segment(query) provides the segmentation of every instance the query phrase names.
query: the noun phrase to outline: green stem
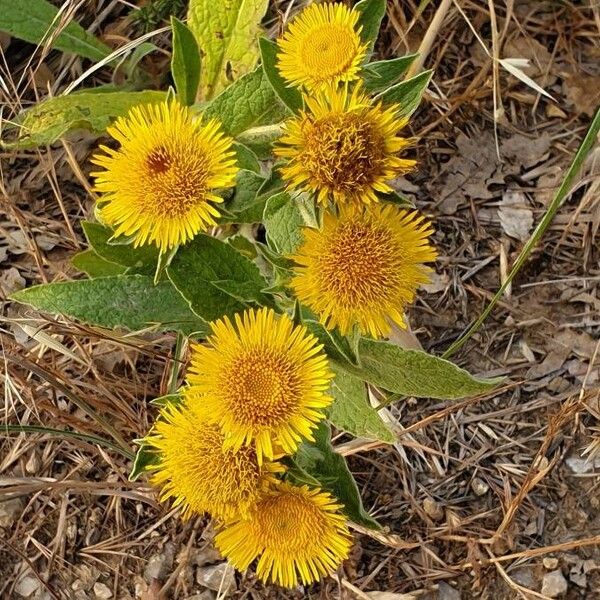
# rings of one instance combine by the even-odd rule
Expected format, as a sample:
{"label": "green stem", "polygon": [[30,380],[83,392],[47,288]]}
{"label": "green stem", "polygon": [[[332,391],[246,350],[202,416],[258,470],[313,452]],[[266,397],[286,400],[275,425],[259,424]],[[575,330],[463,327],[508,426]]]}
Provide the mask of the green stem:
{"label": "green stem", "polygon": [[556,194],[540,222],[518,256],[511,270],[497,292],[478,318],[443,354],[442,358],[448,358],[466,343],[480,327],[489,315],[517,274],[551,223],[555,215],[571,188],[574,180],[588,154],[594,145],[600,129],[600,110],[598,110],[585,137],[578,150]]}

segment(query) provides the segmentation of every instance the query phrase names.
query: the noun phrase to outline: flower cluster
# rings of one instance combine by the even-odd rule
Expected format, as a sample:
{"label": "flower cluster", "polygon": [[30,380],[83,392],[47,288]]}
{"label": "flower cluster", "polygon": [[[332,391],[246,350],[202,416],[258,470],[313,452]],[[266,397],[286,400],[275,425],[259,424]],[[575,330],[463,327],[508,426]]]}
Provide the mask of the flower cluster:
{"label": "flower cluster", "polygon": [[215,541],[218,549],[239,569],[245,569],[258,557],[257,573],[261,579],[292,587],[300,581],[308,584],[333,570],[349,553],[351,538],[339,504],[328,493],[316,488],[292,485],[277,478],[286,474],[280,458],[295,453],[302,440],[313,440],[313,430],[325,416],[324,410],[332,402],[327,392],[333,376],[322,348],[304,326],[295,326],[287,315],[277,316],[272,309],[263,308],[236,314],[233,322],[226,317],[211,324],[212,334],[205,345],[194,345],[182,404],[167,405],[145,442],[158,453],[159,462],[153,466],[152,482],[162,488],[162,499],[173,498],[175,506],[182,505],[184,515],[208,512],[220,523]]}
{"label": "flower cluster", "polygon": [[[348,555],[352,543],[341,504],[326,491],[298,483],[286,470],[284,457],[294,455],[303,441],[314,441],[314,430],[326,417],[332,373],[322,347],[303,325],[297,325],[279,308],[280,315],[271,308],[252,309],[210,323],[211,333],[203,343],[193,345],[181,402],[165,406],[145,442],[158,456],[151,477],[165,500],[172,498],[186,516],[208,512],[219,522],[215,545],[238,569],[245,569],[256,559],[259,578],[286,586],[311,583],[335,569]],[[303,227],[303,241],[289,257],[294,265],[287,286],[301,304],[310,309],[327,329],[379,338],[389,335],[392,325],[405,326],[404,314],[419,285],[427,281],[429,266],[437,254],[428,241],[433,230],[421,215],[384,199],[394,192],[390,181],[414,168],[415,161],[399,156],[412,141],[398,135],[407,123],[400,106],[370,99],[360,78],[369,45],[362,40],[358,12],[338,2],[310,5],[294,19],[278,43],[277,69],[289,86],[300,88],[304,109],[283,124],[283,132],[274,151],[292,203],[299,195],[313,197],[320,213],[320,228]],[[94,173],[100,197],[97,216],[120,236],[130,238],[135,246],[153,244],[166,254],[219,222],[220,189],[233,187],[238,170],[233,143],[215,120],[205,122],[174,100],[161,105],[137,108],[107,130],[120,145],[117,150],[105,146],[93,162],[104,170]]]}

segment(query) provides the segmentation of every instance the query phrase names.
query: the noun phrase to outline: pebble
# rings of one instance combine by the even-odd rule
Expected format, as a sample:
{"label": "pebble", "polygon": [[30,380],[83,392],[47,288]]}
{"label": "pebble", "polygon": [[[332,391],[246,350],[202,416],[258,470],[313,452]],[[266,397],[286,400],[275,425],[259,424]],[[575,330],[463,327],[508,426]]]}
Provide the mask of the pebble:
{"label": "pebble", "polygon": [[106,600],[111,599],[113,595],[111,589],[105,584],[100,582],[96,582],[93,587],[94,594],[98,600]]}
{"label": "pebble", "polygon": [[442,581],[438,586],[438,600],[461,600],[461,593],[456,589],[447,583]]}
{"label": "pebble", "polygon": [[486,482],[476,476],[471,483],[471,487],[474,493],[478,496],[482,496],[486,494],[489,490],[489,486]]}
{"label": "pebble", "polygon": [[211,545],[207,545],[205,548],[199,549],[193,553],[192,558],[193,563],[197,566],[201,567],[223,561],[223,558],[218,550]]}
{"label": "pebble", "polygon": [[544,575],[543,579],[541,594],[552,598],[558,598],[566,594],[568,587],[567,581],[560,570],[557,569]]}
{"label": "pebble", "polygon": [[18,498],[12,498],[8,500],[0,502],[0,527],[11,527],[22,511],[23,507],[21,500]]}
{"label": "pebble", "polygon": [[432,520],[437,521],[441,520],[444,516],[444,512],[440,504],[431,498],[425,498],[423,502],[423,508],[425,512]]}
{"label": "pebble", "polygon": [[20,596],[24,598],[29,598],[36,592],[40,589],[41,585],[40,581],[36,577],[32,575],[27,575],[19,579],[19,580],[15,587],[15,592]]}
{"label": "pebble", "polygon": [[219,592],[222,594],[229,590],[234,590],[236,585],[234,570],[226,561],[220,564],[198,568],[196,572],[196,581],[201,585],[212,590]]}
{"label": "pebble", "polygon": [[554,557],[544,557],[542,563],[543,561],[543,565],[546,569],[551,571],[557,569],[559,562],[558,558]]}
{"label": "pebble", "polygon": [[171,544],[166,544],[164,550],[159,554],[152,555],[149,559],[144,571],[144,579],[149,585],[154,579],[161,580],[165,579],[166,577],[172,569],[173,565],[175,550],[174,546]]}

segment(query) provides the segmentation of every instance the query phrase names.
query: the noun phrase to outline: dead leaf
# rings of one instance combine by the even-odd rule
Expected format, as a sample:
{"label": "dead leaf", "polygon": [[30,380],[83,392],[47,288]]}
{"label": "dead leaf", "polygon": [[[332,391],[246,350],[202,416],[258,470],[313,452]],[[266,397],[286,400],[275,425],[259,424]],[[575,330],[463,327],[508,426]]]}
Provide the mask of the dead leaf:
{"label": "dead leaf", "polygon": [[582,113],[589,117],[593,117],[600,104],[600,76],[589,76],[578,73],[572,73],[564,80],[563,87],[563,92],[570,104],[572,104],[579,113]]}
{"label": "dead leaf", "polygon": [[498,210],[498,214],[503,231],[509,236],[524,242],[528,239],[530,231],[533,225],[533,212],[528,206],[528,202],[524,193],[517,191],[505,191]]}

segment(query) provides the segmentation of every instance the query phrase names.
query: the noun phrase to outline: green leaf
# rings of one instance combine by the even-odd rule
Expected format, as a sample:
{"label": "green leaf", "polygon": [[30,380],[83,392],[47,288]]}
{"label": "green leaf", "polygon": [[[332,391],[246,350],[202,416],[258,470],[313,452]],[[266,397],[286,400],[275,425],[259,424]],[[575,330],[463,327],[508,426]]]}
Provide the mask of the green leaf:
{"label": "green leaf", "polygon": [[174,394],[169,394],[152,399],[149,403],[154,406],[162,408],[170,404],[175,405],[180,404],[183,400],[182,394],[176,393]]}
{"label": "green leaf", "polygon": [[276,95],[261,68],[259,68],[243,76],[204,107],[203,114],[205,118],[216,118],[222,123],[223,129],[229,135],[236,136],[249,129],[280,122],[289,114],[287,110]]}
{"label": "green leaf", "polygon": [[203,66],[200,83],[200,93],[203,100],[209,100],[237,79],[254,68],[258,59],[257,37],[260,29],[260,23],[268,6],[268,0],[229,0],[222,2],[211,0],[190,0],[188,12],[188,24],[195,36],[203,54]]}
{"label": "green leaf", "polygon": [[190,243],[180,248],[167,270],[167,274],[175,286],[189,303],[193,311],[207,321],[211,321],[226,315],[231,315],[246,308],[245,302],[256,302],[262,305],[270,303],[270,299],[261,291],[268,286],[256,265],[230,245],[213,237],[201,234],[196,236]]}
{"label": "green leaf", "polygon": [[[112,49],[87,32],[73,19],[63,28],[64,21],[59,14],[58,8],[54,6],[47,0],[0,0],[0,31],[4,31],[13,36],[31,43],[43,45],[46,41],[51,41],[51,47],[65,52],[77,54],[97,62],[112,53]],[[57,30],[61,32],[56,35]]]}
{"label": "green leaf", "polygon": [[252,150],[240,143],[234,143],[234,147],[236,154],[237,165],[242,170],[252,171],[257,174],[261,174],[261,167],[257,157]]}
{"label": "green leaf", "polygon": [[362,338],[359,343],[360,366],[339,362],[338,366],[348,372],[388,391],[408,396],[443,399],[458,399],[488,392],[500,383],[502,379],[485,379],[477,378],[450,362],[422,351],[404,349],[392,343]]}
{"label": "green leaf", "polygon": [[371,50],[378,36],[381,23],[386,11],[386,0],[362,0],[354,5],[354,9],[360,12],[360,16],[358,22],[358,26],[362,27],[360,36],[363,42],[369,43],[369,47]]}
{"label": "green leaf", "polygon": [[140,444],[135,456],[129,476],[129,481],[136,481],[141,475],[145,473],[154,466],[158,465],[160,462],[160,457],[156,450],[143,441],[141,439]]}
{"label": "green leaf", "polygon": [[53,143],[70,131],[78,129],[85,129],[98,134],[103,133],[107,127],[115,118],[127,114],[132,107],[142,104],[162,102],[166,99],[166,93],[157,91],[127,92],[109,92],[97,93],[91,92],[80,92],[48,99],[26,110],[17,117],[18,134],[17,139],[3,142],[3,146],[19,148],[33,147]]}
{"label": "green leaf", "polygon": [[365,90],[370,93],[376,93],[384,91],[399,80],[418,56],[418,54],[411,54],[402,57],[369,63],[363,70],[363,78]]}
{"label": "green leaf", "polygon": [[261,187],[265,182],[265,178],[252,171],[240,170],[237,175],[235,192],[232,198],[225,203],[225,208],[230,214],[223,216],[222,221],[238,223],[253,223],[261,221],[267,199],[265,196],[259,197],[258,192]]}
{"label": "green leaf", "polygon": [[328,424],[323,420],[315,432],[315,444],[304,442],[300,447],[294,459],[298,466],[320,482],[321,486],[335,496],[344,506],[344,512],[352,521],[372,529],[381,529],[380,525],[364,509],[357,485],[349,469],[343,456],[335,452],[331,444],[331,432]]}
{"label": "green leaf", "polygon": [[271,248],[282,255],[290,255],[299,247],[303,240],[302,228],[307,225],[311,207],[314,213],[314,203],[311,199],[303,197],[293,198],[286,192],[282,192],[270,197],[267,201],[263,217],[268,243]]}
{"label": "green leaf", "polygon": [[303,315],[303,323],[307,328],[319,341],[330,358],[339,363],[349,363],[354,364],[355,360],[352,350],[346,338],[342,336],[335,330],[328,330],[320,323],[316,321],[314,315],[308,316],[306,307],[302,307]]}
{"label": "green leaf", "polygon": [[400,107],[399,115],[404,117],[408,117],[413,114],[421,102],[422,96],[432,77],[433,71],[429,70],[421,73],[409,79],[395,85],[374,97],[375,101],[380,100],[385,104],[398,103]]}
{"label": "green leaf", "polygon": [[171,25],[173,34],[171,68],[172,75],[180,102],[185,105],[192,105],[195,101],[200,80],[201,62],[199,49],[194,35],[187,26],[175,17],[171,16]]}
{"label": "green leaf", "polygon": [[280,74],[276,66],[278,47],[276,42],[263,37],[259,40],[263,70],[274,91],[285,105],[295,114],[302,109],[303,105],[302,95],[297,88],[289,86]]}
{"label": "green leaf", "polygon": [[344,371],[337,365],[331,363],[331,367],[335,374],[331,387],[331,393],[334,400],[329,410],[328,418],[334,426],[355,436],[382,441],[388,443],[393,443],[396,439],[395,435],[382,420],[378,413],[370,404],[365,383],[360,379]]}
{"label": "green leaf", "polygon": [[139,275],[122,275],[118,276],[53,283],[35,286],[13,293],[12,299],[32,306],[38,310],[61,314],[97,326],[109,328],[122,327],[135,331],[157,325],[157,329],[162,331],[179,330],[185,333],[206,331],[205,323],[192,312],[187,303],[170,282],[164,281],[154,286],[151,278]]}
{"label": "green leaf", "polygon": [[87,221],[83,221],[82,225],[84,232],[89,244],[99,256],[107,261],[121,265],[126,267],[139,269],[146,267],[148,272],[154,272],[157,263],[159,252],[157,247],[152,244],[140,246],[135,248],[130,243],[129,245],[110,243],[114,235],[113,230],[100,224]]}
{"label": "green leaf", "polygon": [[72,257],[71,262],[77,269],[85,273],[91,278],[110,276],[122,274],[125,270],[124,266],[106,260],[98,255],[94,250],[89,249],[79,253]]}

